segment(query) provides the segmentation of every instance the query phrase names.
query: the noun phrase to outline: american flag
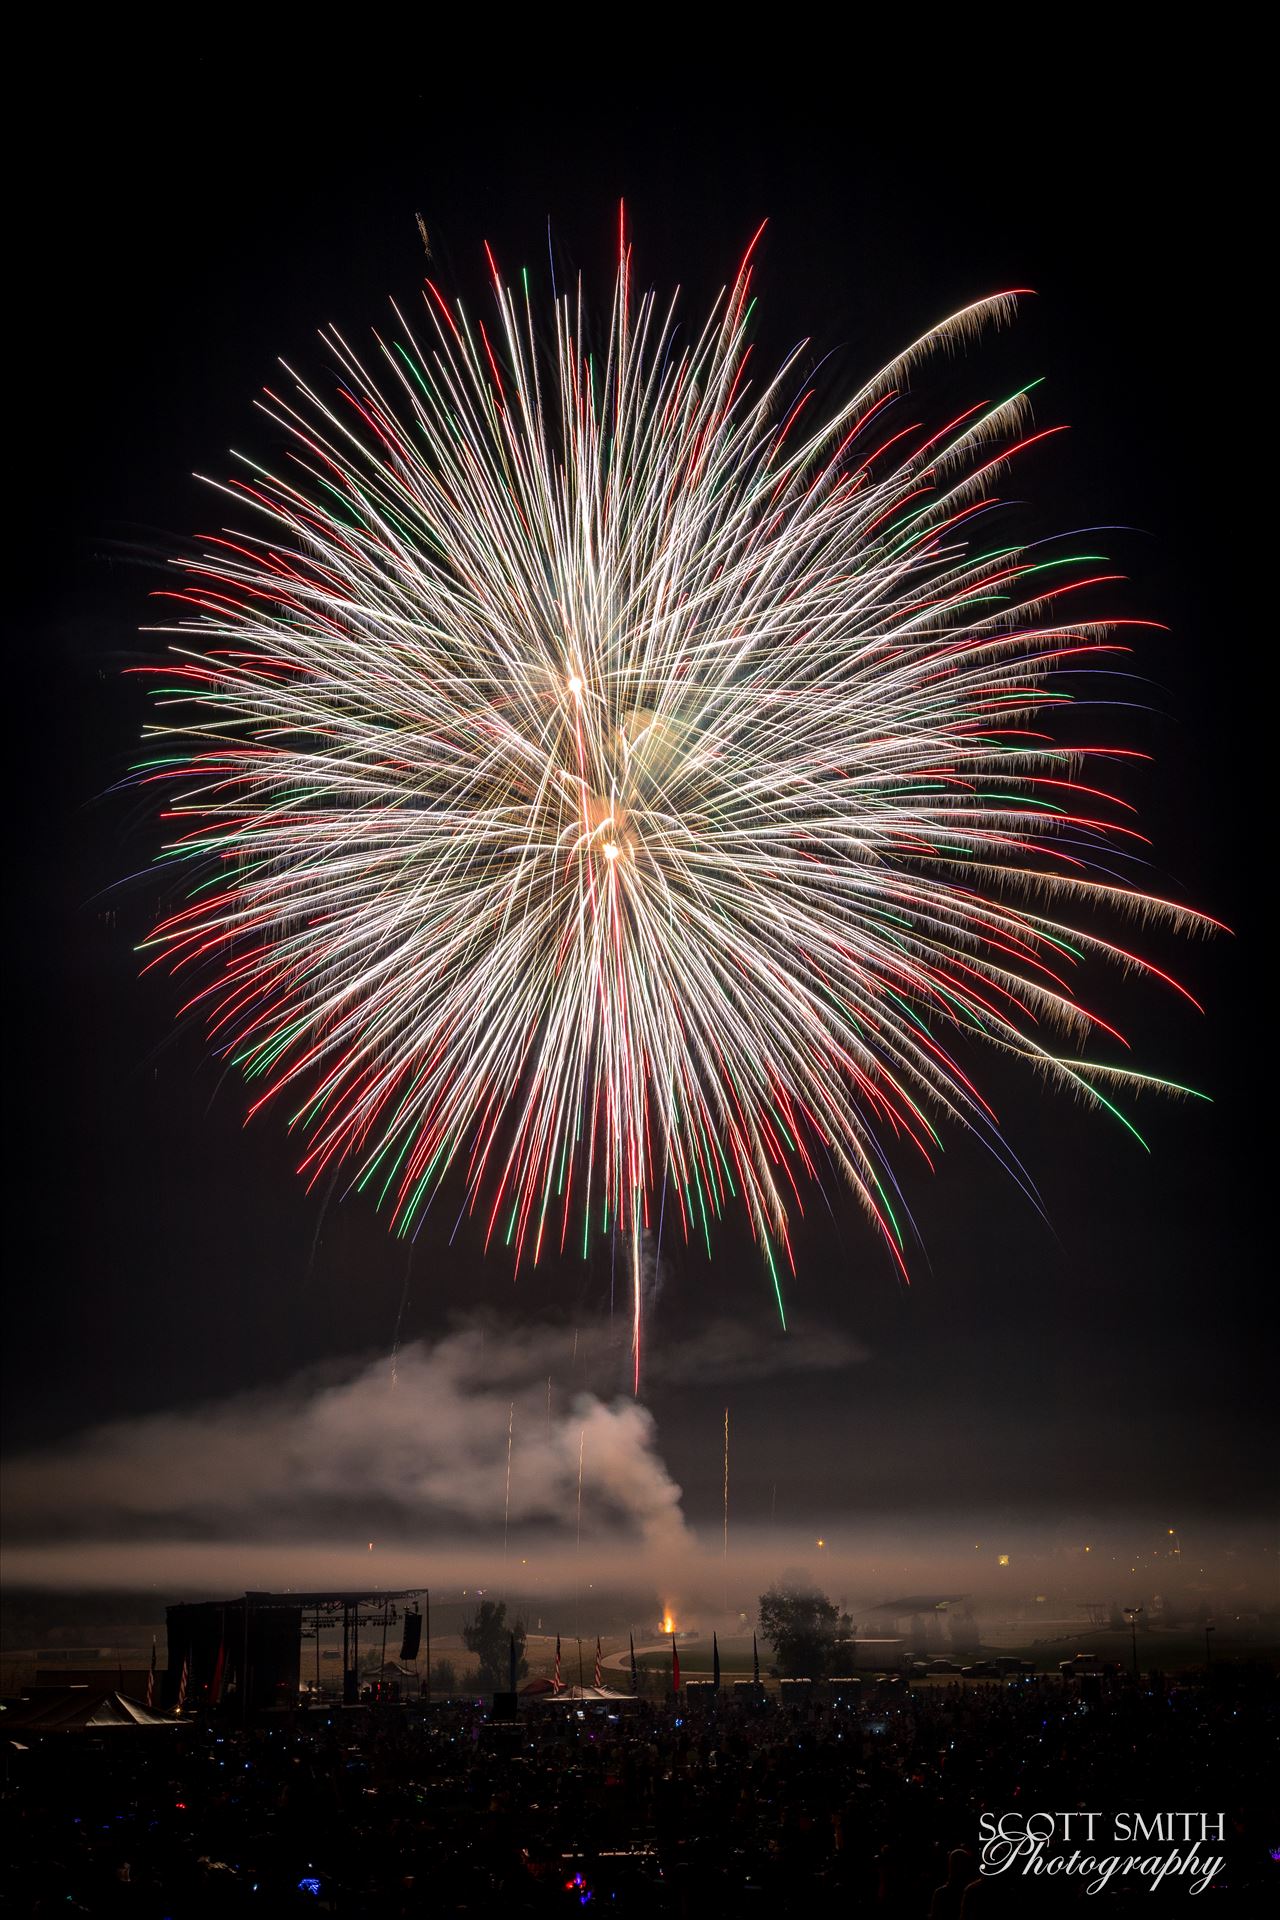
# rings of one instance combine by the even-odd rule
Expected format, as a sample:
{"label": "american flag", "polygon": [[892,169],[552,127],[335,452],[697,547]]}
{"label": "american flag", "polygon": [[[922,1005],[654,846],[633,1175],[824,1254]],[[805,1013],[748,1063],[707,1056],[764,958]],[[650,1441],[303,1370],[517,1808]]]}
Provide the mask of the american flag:
{"label": "american flag", "polygon": [[603,1684],[601,1650],[601,1643],[599,1637],[597,1637],[594,1672],[594,1685],[598,1690]]}
{"label": "american flag", "polygon": [[179,1685],[176,1704],[177,1711],[180,1713],[185,1707],[189,1677],[189,1658],[184,1658]]}
{"label": "american flag", "polygon": [[560,1636],[557,1634],[553,1686],[553,1690],[557,1693],[562,1690],[561,1663],[561,1645]]}
{"label": "american flag", "polygon": [[149,1670],[147,1680],[145,1698],[145,1704],[149,1709],[154,1707],[155,1699],[157,1652],[156,1636],[153,1635]]}

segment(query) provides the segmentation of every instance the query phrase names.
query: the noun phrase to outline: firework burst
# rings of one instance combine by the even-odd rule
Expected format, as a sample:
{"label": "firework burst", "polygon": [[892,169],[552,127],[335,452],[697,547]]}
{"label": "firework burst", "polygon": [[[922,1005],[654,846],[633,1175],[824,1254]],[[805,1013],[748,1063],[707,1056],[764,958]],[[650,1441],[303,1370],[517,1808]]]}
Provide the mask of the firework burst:
{"label": "firework burst", "polygon": [[687,1236],[702,1234],[733,1199],[745,1205],[777,1286],[804,1183],[838,1168],[902,1265],[908,1225],[889,1160],[895,1148],[932,1155],[943,1118],[999,1139],[990,1107],[950,1050],[956,1029],[1012,1054],[1113,1112],[1115,1084],[1145,1077],[1086,1056],[1104,1023],[1078,1000],[1074,983],[1089,958],[1159,971],[1079,921],[1082,904],[1198,919],[1138,891],[1103,862],[1139,837],[1084,770],[1116,747],[1054,744],[1045,721],[1066,699],[1057,676],[1119,646],[1113,627],[1072,623],[1070,594],[1098,579],[1093,557],[984,545],[978,530],[999,471],[1034,439],[1023,394],[923,427],[902,397],[911,364],[1011,310],[1004,294],[953,315],[815,427],[793,356],[763,384],[748,379],[751,254],[697,337],[682,345],[673,310],[633,292],[623,243],[606,343],[589,352],[580,297],[558,299],[547,340],[528,288],[493,280],[497,320],[492,332],[428,285],[429,338],[381,342],[377,379],[333,332],[337,393],[328,399],[300,381],[262,404],[291,444],[279,475],[248,462],[226,491],[247,510],[247,529],[210,536],[173,597],[183,604],[144,775],[173,784],[169,857],[199,870],[187,902],[154,930],[155,959],[192,972],[212,1038],[305,1136],[308,1179],[344,1163],[410,1233],[449,1168],[517,1259],[613,1228],[631,1245],[637,1368],[642,1236],[665,1193]]}

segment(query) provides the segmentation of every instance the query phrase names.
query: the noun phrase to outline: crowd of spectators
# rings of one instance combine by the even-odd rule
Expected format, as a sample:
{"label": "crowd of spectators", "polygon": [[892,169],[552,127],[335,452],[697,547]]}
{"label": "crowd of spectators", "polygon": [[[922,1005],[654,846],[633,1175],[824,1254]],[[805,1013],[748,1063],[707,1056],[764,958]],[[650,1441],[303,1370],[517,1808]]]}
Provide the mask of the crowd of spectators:
{"label": "crowd of spectators", "polygon": [[[489,1702],[302,1710],[241,1729],[208,1717],[183,1728],[58,1735],[6,1746],[3,1912],[15,1915],[129,1914],[145,1920],[330,1912],[351,1920],[377,1916],[571,1913],[586,1907],[623,1914],[873,1916],[907,1920],[981,1920],[989,1913],[1044,1915],[1089,1902],[1082,1883],[980,1879],[976,1860],[982,1811],[1198,1808],[1227,1816],[1224,1871],[1211,1898],[1260,1914],[1280,1830],[1265,1829],[1278,1719],[1275,1680],[1255,1675],[1250,1685],[1180,1686],[1158,1680],[1092,1687],[1070,1679],[898,1686],[849,1706],[732,1701],[695,1709],[682,1699],[609,1705],[525,1705],[514,1723],[494,1720]],[[1102,1910],[1151,1912],[1149,1881],[1111,1887]]]}

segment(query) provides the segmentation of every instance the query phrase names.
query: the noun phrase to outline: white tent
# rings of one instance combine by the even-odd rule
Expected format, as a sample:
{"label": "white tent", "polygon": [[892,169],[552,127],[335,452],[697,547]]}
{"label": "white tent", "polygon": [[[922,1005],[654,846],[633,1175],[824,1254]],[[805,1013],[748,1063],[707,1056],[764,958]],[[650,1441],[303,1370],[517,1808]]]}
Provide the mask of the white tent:
{"label": "white tent", "polygon": [[633,1705],[636,1697],[630,1693],[619,1692],[605,1687],[581,1686],[563,1687],[559,1693],[547,1690],[521,1696],[538,1705],[563,1705],[582,1704]]}
{"label": "white tent", "polygon": [[[98,1731],[111,1728],[154,1728],[178,1725],[172,1716],[155,1711],[117,1691],[76,1687],[72,1689],[37,1689],[16,1709],[11,1709],[12,1719],[6,1718],[6,1725],[32,1732],[47,1731]],[[52,1695],[52,1699],[40,1700],[42,1690]]]}

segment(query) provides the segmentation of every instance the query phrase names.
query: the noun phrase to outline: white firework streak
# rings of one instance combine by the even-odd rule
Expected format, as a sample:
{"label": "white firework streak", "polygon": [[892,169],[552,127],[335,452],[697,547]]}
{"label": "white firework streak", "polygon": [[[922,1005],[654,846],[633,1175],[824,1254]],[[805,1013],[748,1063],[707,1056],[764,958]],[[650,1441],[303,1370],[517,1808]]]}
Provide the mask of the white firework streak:
{"label": "white firework streak", "polygon": [[157,701],[179,711],[148,730],[166,744],[144,775],[176,783],[170,856],[201,868],[201,886],[152,935],[158,960],[212,970],[191,1002],[269,1100],[288,1094],[312,1179],[343,1160],[411,1232],[447,1169],[463,1164],[467,1199],[521,1258],[611,1225],[630,1236],[638,1381],[641,1236],[668,1181],[686,1237],[740,1198],[777,1283],[802,1182],[837,1166],[902,1264],[905,1241],[886,1149],[910,1141],[928,1157],[940,1116],[996,1136],[992,1112],[944,1042],[963,1028],[1111,1109],[1101,1085],[1153,1077],[1051,1051],[1053,1029],[1084,1038],[1104,1024],[1076,1000],[1071,979],[1088,956],[1160,970],[1061,914],[1082,902],[1209,924],[1102,871],[1099,849],[1142,838],[1114,817],[1121,804],[1076,778],[1084,761],[1123,749],[1053,744],[1042,716],[1067,702],[1054,673],[1118,649],[1113,624],[1070,624],[1061,607],[1094,558],[973,549],[970,525],[1006,461],[1033,439],[1022,394],[931,431],[901,417],[911,364],[1011,312],[1010,294],[975,304],[934,329],[811,432],[795,352],[759,392],[747,381],[750,254],[694,344],[679,345],[674,309],[632,294],[624,243],[604,357],[587,353],[581,295],[555,303],[554,347],[540,347],[530,295],[495,282],[496,340],[427,284],[432,343],[381,342],[381,385],[333,331],[341,383],[331,404],[298,379],[292,401],[268,392],[265,410],[291,440],[287,479],[256,466],[224,490],[255,510],[255,530],[222,533],[184,567],[183,616]]}

